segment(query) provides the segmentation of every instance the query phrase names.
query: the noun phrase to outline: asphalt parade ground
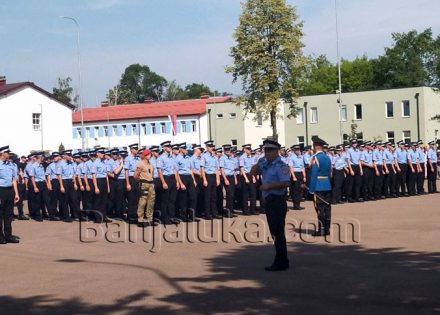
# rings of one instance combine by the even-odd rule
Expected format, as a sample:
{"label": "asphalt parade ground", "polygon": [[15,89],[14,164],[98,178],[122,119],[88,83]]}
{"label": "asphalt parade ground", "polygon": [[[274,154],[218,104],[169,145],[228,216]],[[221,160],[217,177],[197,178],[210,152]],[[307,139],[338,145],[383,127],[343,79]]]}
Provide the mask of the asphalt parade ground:
{"label": "asphalt parade ground", "polygon": [[310,235],[316,218],[312,202],[306,202],[304,211],[289,211],[286,229],[291,269],[283,272],[264,272],[263,267],[272,263],[274,249],[268,238],[264,215],[220,220],[183,224],[176,226],[140,228],[116,221],[108,226],[88,223],[13,221],[13,233],[21,237],[21,243],[1,245],[0,308],[2,314],[264,314],[440,314],[440,194],[333,206],[332,237],[315,239]]}

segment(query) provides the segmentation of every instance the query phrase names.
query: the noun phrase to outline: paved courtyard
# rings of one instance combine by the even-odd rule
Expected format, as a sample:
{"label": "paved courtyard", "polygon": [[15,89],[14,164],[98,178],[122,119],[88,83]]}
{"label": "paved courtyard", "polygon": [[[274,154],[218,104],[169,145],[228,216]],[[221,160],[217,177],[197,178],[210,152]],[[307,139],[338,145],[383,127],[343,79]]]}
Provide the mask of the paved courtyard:
{"label": "paved courtyard", "polygon": [[106,314],[110,313],[133,314],[141,313],[214,314],[336,314],[440,314],[440,194],[333,206],[333,237],[328,239],[315,239],[309,235],[315,216],[312,203],[307,201],[305,211],[289,211],[287,231],[291,269],[285,272],[271,273],[263,271],[263,267],[270,264],[273,254],[273,246],[268,242],[264,216],[217,221],[213,227],[206,223],[161,227],[143,231],[136,227],[129,228],[119,221],[107,227],[90,224],[51,222],[13,221],[14,234],[21,236],[21,243],[0,246],[1,262],[0,308],[2,314]]}

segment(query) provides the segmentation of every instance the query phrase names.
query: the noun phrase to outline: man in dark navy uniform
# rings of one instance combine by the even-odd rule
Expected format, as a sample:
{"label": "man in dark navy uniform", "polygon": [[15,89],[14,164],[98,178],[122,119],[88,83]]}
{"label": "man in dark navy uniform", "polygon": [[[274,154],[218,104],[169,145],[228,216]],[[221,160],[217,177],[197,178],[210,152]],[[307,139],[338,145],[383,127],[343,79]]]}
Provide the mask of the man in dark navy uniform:
{"label": "man in dark navy uniform", "polygon": [[290,183],[290,170],[288,165],[283,162],[279,154],[279,150],[281,146],[278,142],[271,140],[265,140],[263,143],[265,157],[260,159],[257,164],[252,167],[250,172],[251,176],[261,175],[262,179],[262,184],[260,188],[264,202],[266,216],[271,234],[274,239],[276,253],[274,261],[272,265],[264,269],[267,271],[281,271],[289,268],[289,261],[287,257],[287,250],[285,234],[285,219],[287,211],[287,204],[285,198],[286,190]]}

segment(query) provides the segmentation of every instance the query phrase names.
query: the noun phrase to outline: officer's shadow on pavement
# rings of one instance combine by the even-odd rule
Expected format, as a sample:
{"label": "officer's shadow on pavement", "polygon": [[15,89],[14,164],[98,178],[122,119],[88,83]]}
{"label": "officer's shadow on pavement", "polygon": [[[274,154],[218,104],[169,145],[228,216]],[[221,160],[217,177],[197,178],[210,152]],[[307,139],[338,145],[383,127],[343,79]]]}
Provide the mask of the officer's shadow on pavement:
{"label": "officer's shadow on pavement", "polygon": [[161,301],[161,306],[151,305],[149,291],[154,293],[154,287],[149,288],[147,282],[144,290],[132,295],[122,297],[110,305],[93,304],[77,299],[62,300],[45,295],[23,298],[0,296],[0,306],[3,314],[50,314],[54,313],[73,314],[145,313],[166,314],[212,314],[217,313],[266,314],[314,314],[318,312],[341,314],[428,314],[440,312],[440,253],[406,251],[395,248],[368,249],[358,245],[344,245],[310,244],[297,242],[290,246],[289,251],[291,269],[281,272],[265,272],[262,267],[270,264],[273,253],[273,245],[245,245],[238,249],[220,252],[217,256],[205,259],[210,271],[208,275],[196,277],[168,277],[153,267],[95,261],[91,262],[79,260],[60,260],[59,263],[86,263],[119,265],[126,271],[131,269],[141,275],[143,270],[156,273],[175,288],[177,293],[155,298]]}

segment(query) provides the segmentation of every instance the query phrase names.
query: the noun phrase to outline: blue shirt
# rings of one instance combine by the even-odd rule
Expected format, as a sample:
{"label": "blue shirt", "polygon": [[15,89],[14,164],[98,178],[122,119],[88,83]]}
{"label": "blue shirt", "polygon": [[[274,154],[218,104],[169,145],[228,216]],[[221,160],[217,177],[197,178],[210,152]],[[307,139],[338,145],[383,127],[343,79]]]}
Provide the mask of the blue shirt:
{"label": "blue shirt", "polygon": [[49,179],[56,179],[56,171],[57,163],[59,162],[53,162],[49,164],[46,169],[45,175],[47,175],[51,178]]}
{"label": "blue shirt", "polygon": [[417,148],[416,151],[418,155],[419,162],[422,163],[426,163],[426,156],[424,150],[420,148]]}
{"label": "blue shirt", "polygon": [[348,155],[346,152],[342,152],[341,154],[336,153],[334,156],[333,161],[334,168],[337,170],[342,170],[346,167],[348,166],[347,159],[348,161]]}
{"label": "blue shirt", "polygon": [[136,166],[140,160],[141,159],[137,156],[130,155],[126,157],[124,165],[124,169],[127,170],[128,170],[128,174],[129,176],[133,176],[136,168]]}
{"label": "blue shirt", "polygon": [[28,162],[25,167],[24,172],[24,178],[30,178],[30,174],[32,167],[34,163],[35,162]]}
{"label": "blue shirt", "polygon": [[[288,182],[290,179],[290,172],[289,168],[287,164],[283,162],[280,156],[277,156],[274,160],[270,161],[265,158],[260,159],[257,165],[258,165],[259,172],[262,176],[262,183],[265,184],[280,182]],[[261,191],[264,198],[271,194],[281,196],[286,193],[286,188],[280,189],[273,189]]]}
{"label": "blue shirt", "polygon": [[194,156],[191,157],[191,168],[197,171],[200,171],[201,163],[201,156],[192,155]]}
{"label": "blue shirt", "polygon": [[280,155],[281,160],[287,165],[289,165],[289,156],[287,155]]}
{"label": "blue shirt", "polygon": [[203,167],[206,174],[215,174],[218,169],[218,159],[214,156],[216,155],[211,154],[208,152],[207,152],[203,154],[201,158],[201,162],[200,166]]}
{"label": "blue shirt", "polygon": [[178,173],[181,175],[190,175],[191,173],[191,157],[188,155],[184,155],[180,154],[176,156],[175,162],[177,166]]}
{"label": "blue shirt", "polygon": [[427,158],[433,163],[437,163],[438,160],[436,152],[434,149],[430,148],[427,153]]}
{"label": "blue shirt", "polygon": [[373,160],[376,164],[377,165],[383,165],[384,156],[384,152],[380,150],[376,149],[374,149],[373,152]]}
{"label": "blue shirt", "polygon": [[350,160],[352,164],[357,165],[359,164],[359,162],[361,155],[362,152],[357,148],[356,149],[352,147],[350,149],[349,147],[349,152]]}
{"label": "blue shirt", "polygon": [[361,162],[362,160],[364,164],[372,166],[373,160],[373,151],[365,150],[362,153],[361,158]]}
{"label": "blue shirt", "polygon": [[56,173],[57,175],[61,175],[62,180],[73,179],[76,170],[73,162],[72,161],[68,161],[62,160],[58,163],[57,162]]}
{"label": "blue shirt", "polygon": [[177,169],[175,161],[173,155],[170,153],[165,153],[165,152],[161,154],[157,160],[157,168],[162,170],[163,177],[164,176],[166,176],[173,175],[175,170]]}
{"label": "blue shirt", "polygon": [[288,165],[293,168],[294,172],[301,172],[304,167],[304,160],[302,155],[296,155],[295,153],[291,153],[289,157],[289,163]]}
{"label": "blue shirt", "polygon": [[97,158],[96,160],[92,162],[91,169],[91,173],[94,174],[95,174],[97,179],[102,179],[107,177],[107,173],[110,171],[109,166],[104,163],[101,159]]}
{"label": "blue shirt", "polygon": [[92,177],[93,161],[91,160],[87,160],[85,163],[83,171],[83,175],[84,174],[86,175],[88,179],[91,179]]}
{"label": "blue shirt", "polygon": [[111,169],[112,173],[116,176],[113,178],[118,179],[125,179],[125,174],[124,167],[122,167],[118,173],[115,173],[115,170],[119,167],[120,163],[120,160],[113,160],[113,163],[111,165]]}
{"label": "blue shirt", "polygon": [[7,188],[12,187],[13,179],[16,178],[17,174],[17,170],[16,166],[14,166],[12,162],[8,161],[0,161],[0,187]]}
{"label": "blue shirt", "polygon": [[29,176],[30,177],[34,177],[34,178],[36,182],[40,182],[45,181],[45,171],[43,165],[35,162],[36,163],[33,163],[28,172]]}
{"label": "blue shirt", "polygon": [[304,163],[305,167],[309,167],[311,161],[313,156],[313,154],[305,152],[303,155]]}
{"label": "blue shirt", "polygon": [[410,160],[412,164],[417,164],[418,160],[418,153],[415,151],[411,149],[409,149],[408,152],[408,160]]}
{"label": "blue shirt", "polygon": [[230,176],[236,174],[236,171],[238,167],[237,161],[238,162],[236,158],[225,155],[224,155],[220,158],[219,163],[220,168],[223,168],[224,172],[226,176]]}
{"label": "blue shirt", "polygon": [[239,159],[239,166],[244,168],[245,173],[249,173],[254,163],[254,159],[250,154],[249,156],[245,153],[241,155],[241,156]]}
{"label": "blue shirt", "polygon": [[391,150],[385,149],[384,151],[384,155],[385,163],[388,164],[394,164],[394,156],[393,152],[389,151]]}
{"label": "blue shirt", "polygon": [[403,150],[400,148],[398,148],[395,150],[397,161],[400,164],[407,164],[408,162],[408,154],[407,150]]}
{"label": "blue shirt", "polygon": [[156,157],[152,157],[150,160],[151,165],[152,163],[153,169],[153,178],[157,178],[159,177],[157,169],[157,159]]}

